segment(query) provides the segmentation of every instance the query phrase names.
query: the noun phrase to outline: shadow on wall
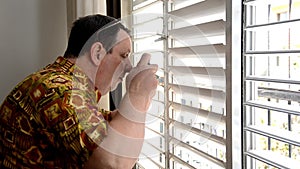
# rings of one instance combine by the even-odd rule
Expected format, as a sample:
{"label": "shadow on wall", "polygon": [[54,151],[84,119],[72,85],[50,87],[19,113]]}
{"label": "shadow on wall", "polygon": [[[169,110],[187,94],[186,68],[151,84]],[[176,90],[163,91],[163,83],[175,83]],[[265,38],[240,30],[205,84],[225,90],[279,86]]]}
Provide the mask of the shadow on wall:
{"label": "shadow on wall", "polygon": [[67,19],[66,0],[28,0],[24,1],[16,0],[1,0],[0,5],[0,20],[1,24],[0,29],[0,49],[1,53],[0,72],[0,77],[1,81],[0,86],[0,101],[1,103],[6,96],[12,89],[15,85],[28,75],[51,62],[53,62],[58,55],[62,55],[66,47],[67,39]]}

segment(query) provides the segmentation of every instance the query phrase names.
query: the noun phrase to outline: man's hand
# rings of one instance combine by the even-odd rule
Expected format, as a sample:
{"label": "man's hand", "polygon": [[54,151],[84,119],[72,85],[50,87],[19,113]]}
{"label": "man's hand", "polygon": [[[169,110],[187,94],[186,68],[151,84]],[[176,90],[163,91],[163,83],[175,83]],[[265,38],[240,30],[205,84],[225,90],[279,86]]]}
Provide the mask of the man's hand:
{"label": "man's hand", "polygon": [[148,109],[151,102],[151,100],[155,94],[157,88],[158,82],[157,78],[156,78],[155,74],[159,66],[152,64],[150,66],[149,62],[151,57],[151,55],[147,53],[144,53],[136,67],[134,67],[128,75],[126,79],[126,87],[128,94],[131,103],[134,108],[141,112],[146,112]]}

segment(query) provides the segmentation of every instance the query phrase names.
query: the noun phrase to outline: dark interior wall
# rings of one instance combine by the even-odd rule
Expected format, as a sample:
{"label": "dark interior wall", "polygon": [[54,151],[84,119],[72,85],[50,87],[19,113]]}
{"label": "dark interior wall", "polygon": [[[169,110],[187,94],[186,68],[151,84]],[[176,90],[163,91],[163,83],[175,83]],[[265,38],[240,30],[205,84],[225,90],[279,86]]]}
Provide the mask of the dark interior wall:
{"label": "dark interior wall", "polygon": [[[106,0],[107,10],[107,15],[113,17],[117,19],[120,19],[121,17],[121,1],[119,0]],[[116,108],[119,104],[122,97],[122,84],[119,84],[119,85],[115,91],[109,93],[111,94],[109,96],[110,100],[110,110],[115,110]]]}
{"label": "dark interior wall", "polygon": [[114,17],[118,19],[121,17],[121,1],[119,0],[106,0],[107,6],[107,15],[110,16]]}

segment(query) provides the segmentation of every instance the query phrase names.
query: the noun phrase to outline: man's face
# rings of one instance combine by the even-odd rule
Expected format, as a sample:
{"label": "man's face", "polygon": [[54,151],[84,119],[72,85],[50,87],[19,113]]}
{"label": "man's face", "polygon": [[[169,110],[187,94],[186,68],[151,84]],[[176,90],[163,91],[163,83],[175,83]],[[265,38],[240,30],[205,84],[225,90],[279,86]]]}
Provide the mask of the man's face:
{"label": "man's face", "polygon": [[126,73],[130,71],[132,67],[131,63],[128,57],[130,56],[131,50],[131,40],[127,33],[125,31],[121,30],[118,34],[117,38],[117,42],[112,49],[110,53],[109,51],[104,57],[99,66],[96,77],[95,84],[98,88],[102,94],[105,94],[111,90],[115,90],[118,85],[123,79]]}

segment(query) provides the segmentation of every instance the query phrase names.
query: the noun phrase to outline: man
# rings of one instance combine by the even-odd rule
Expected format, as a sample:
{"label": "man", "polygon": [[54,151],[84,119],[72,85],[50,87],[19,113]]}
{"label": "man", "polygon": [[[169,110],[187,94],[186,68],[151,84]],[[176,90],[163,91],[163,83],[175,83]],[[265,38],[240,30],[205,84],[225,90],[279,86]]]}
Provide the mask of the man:
{"label": "man", "polygon": [[[103,15],[90,15],[75,21],[71,31],[67,48],[64,57],[58,57],[54,63],[49,65],[42,70],[29,76],[16,86],[7,97],[0,108],[0,168],[100,168],[107,169],[111,168],[122,169],[132,168],[139,154],[143,142],[145,114],[148,109],[158,83],[155,77],[158,65],[149,65],[150,55],[145,53],[136,68],[132,68],[128,57],[131,52],[131,41],[128,31],[121,23],[114,19]],[[126,81],[127,92],[122,100],[118,109],[112,112],[106,111],[96,106],[101,96],[115,89],[129,71]]]}

